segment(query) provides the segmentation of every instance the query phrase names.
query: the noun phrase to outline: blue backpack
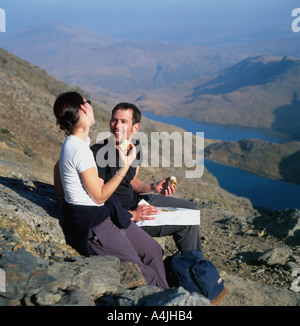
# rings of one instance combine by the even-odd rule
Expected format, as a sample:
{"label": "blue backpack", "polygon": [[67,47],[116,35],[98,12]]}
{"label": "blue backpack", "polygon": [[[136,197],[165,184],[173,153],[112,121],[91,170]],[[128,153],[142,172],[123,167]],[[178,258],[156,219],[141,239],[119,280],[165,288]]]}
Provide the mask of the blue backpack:
{"label": "blue backpack", "polygon": [[214,265],[208,260],[203,260],[200,252],[195,250],[182,253],[177,253],[172,256],[167,257],[164,261],[165,263],[167,279],[170,287],[176,287],[181,286],[190,292],[196,292],[201,294],[210,300],[212,300],[219,296],[223,290],[226,290],[224,286],[224,281],[220,276],[218,271]]}

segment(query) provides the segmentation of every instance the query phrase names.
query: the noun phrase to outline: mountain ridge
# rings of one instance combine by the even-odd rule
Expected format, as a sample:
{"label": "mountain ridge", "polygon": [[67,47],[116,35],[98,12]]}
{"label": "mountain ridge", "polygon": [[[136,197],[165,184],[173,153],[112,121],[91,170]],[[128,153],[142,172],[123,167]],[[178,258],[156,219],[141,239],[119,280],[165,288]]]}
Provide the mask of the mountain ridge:
{"label": "mountain ridge", "polygon": [[[252,58],[248,58],[209,77],[173,85],[168,87],[141,95],[137,102],[145,111],[149,111],[159,115],[175,115],[189,118],[195,121],[203,123],[228,124],[259,128],[261,127],[284,132],[300,139],[300,114],[298,96],[300,89],[299,77],[300,73],[300,59],[288,57],[260,56]],[[289,107],[290,116],[285,113]]]}
{"label": "mountain ridge", "polygon": [[[258,56],[256,57],[247,58],[240,62],[224,70],[217,77],[217,78],[203,85],[196,87],[190,97],[196,97],[203,94],[210,94],[214,95],[234,92],[241,88],[249,86],[268,84],[268,83],[276,81],[277,78],[282,78],[281,75],[289,73],[296,66],[300,66],[300,60],[295,58],[290,57],[268,56]],[[215,87],[209,87],[215,85]]]}
{"label": "mountain ridge", "polygon": [[[125,94],[136,89],[148,90],[166,85],[173,81],[180,81],[211,73],[236,62],[243,57],[233,54],[229,55],[224,51],[216,50],[203,47],[174,45],[164,42],[149,42],[133,40],[129,41],[111,39],[99,34],[99,41],[95,32],[79,30],[78,35],[74,39],[74,31],[67,25],[54,23],[31,28],[25,31],[13,33],[2,37],[2,47],[26,60],[43,67],[47,72],[65,82],[71,84],[90,86],[98,86],[111,91]],[[100,42],[104,38],[107,42]]]}
{"label": "mountain ridge", "polygon": [[[246,45],[244,52],[227,52],[212,48],[175,45],[164,42],[126,41],[113,38],[74,26],[54,23],[31,28],[26,31],[2,37],[2,42],[5,47],[36,65],[42,66],[45,71],[68,84],[77,85],[87,90],[95,99],[100,101],[104,98],[109,102],[113,96],[119,102],[125,100],[131,102],[135,99],[142,109],[160,114],[174,114],[183,116],[202,123],[231,124],[272,129],[291,134],[296,139],[300,137],[298,102],[292,101],[300,91],[299,74],[299,59],[285,56],[274,55],[279,51],[266,51],[267,55],[248,57]],[[295,38],[288,38],[292,43]]]}

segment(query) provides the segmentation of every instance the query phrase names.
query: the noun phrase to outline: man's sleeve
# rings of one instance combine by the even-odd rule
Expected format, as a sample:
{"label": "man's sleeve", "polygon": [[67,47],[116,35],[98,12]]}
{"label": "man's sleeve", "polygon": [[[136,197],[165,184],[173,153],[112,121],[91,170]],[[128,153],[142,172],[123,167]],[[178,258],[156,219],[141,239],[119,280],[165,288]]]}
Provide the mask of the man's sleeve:
{"label": "man's sleeve", "polygon": [[143,161],[143,156],[142,147],[140,141],[137,139],[133,141],[134,145],[136,146],[136,150],[137,154],[136,158],[132,164],[131,166],[136,167],[141,166]]}

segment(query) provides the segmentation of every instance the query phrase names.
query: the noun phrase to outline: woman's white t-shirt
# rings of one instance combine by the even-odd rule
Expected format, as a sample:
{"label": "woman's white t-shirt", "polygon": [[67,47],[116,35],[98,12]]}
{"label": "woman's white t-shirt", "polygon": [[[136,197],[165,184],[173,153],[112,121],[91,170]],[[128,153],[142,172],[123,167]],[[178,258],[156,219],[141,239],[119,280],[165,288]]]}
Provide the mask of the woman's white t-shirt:
{"label": "woman's white t-shirt", "polygon": [[93,154],[89,147],[90,143],[90,139],[89,136],[86,142],[79,138],[75,136],[70,135],[66,139],[62,147],[59,162],[60,173],[62,185],[64,190],[65,198],[66,202],[77,205],[94,206],[102,206],[93,201],[86,191],[84,187],[81,179],[80,174],[86,170],[96,166]]}

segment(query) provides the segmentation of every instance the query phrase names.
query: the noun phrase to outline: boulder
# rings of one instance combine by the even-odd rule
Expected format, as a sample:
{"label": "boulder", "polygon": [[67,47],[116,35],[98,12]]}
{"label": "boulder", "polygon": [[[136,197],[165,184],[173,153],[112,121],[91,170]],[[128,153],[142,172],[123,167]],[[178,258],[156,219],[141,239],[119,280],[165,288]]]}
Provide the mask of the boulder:
{"label": "boulder", "polygon": [[261,254],[258,258],[258,261],[263,263],[267,265],[285,265],[287,261],[292,254],[293,253],[291,249],[287,247],[279,247],[281,248],[276,248],[270,249]]}

